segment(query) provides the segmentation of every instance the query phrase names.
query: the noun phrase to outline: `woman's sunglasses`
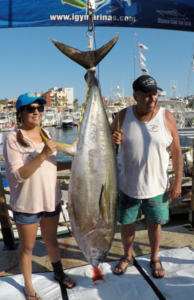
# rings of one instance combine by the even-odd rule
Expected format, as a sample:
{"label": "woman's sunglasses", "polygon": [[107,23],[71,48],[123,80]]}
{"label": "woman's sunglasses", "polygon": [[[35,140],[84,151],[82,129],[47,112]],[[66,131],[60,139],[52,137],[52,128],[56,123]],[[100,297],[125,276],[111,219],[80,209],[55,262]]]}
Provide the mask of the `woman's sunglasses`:
{"label": "woman's sunglasses", "polygon": [[26,110],[29,114],[34,113],[37,108],[38,112],[43,112],[44,110],[44,105],[40,105],[36,107],[34,106],[27,106],[23,107],[23,110]]}

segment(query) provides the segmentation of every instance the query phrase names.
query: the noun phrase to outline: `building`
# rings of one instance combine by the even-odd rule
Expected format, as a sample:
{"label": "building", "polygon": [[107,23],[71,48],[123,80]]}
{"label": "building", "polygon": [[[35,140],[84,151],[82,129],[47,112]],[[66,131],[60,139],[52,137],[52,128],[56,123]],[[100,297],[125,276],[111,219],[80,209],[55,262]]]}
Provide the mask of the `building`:
{"label": "building", "polygon": [[7,112],[10,111],[15,111],[15,105],[17,98],[12,98],[14,99],[9,100],[8,99],[6,104],[2,104],[1,103],[0,108],[1,112],[3,110]]}
{"label": "building", "polygon": [[74,97],[74,93],[73,88],[62,88],[52,87],[54,88],[50,88],[47,92],[43,91],[40,95],[37,96],[41,96],[44,97],[47,101],[47,106],[49,107],[53,107],[60,106],[62,107],[67,106],[71,106],[73,105]]}

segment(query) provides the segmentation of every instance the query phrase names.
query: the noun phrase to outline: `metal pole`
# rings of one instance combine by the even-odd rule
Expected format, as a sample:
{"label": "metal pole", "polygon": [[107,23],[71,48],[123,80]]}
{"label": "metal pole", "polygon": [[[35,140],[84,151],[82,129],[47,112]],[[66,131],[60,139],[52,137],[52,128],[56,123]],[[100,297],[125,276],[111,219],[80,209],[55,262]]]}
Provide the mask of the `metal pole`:
{"label": "metal pole", "polygon": [[193,161],[192,176],[192,189],[191,204],[191,208],[190,206],[191,211],[189,217],[189,219],[191,223],[191,227],[194,228],[194,138],[193,140]]}
{"label": "metal pole", "polygon": [[135,71],[136,68],[135,63],[136,56],[135,53],[135,48],[136,44],[135,39],[136,34],[135,31],[135,27],[134,30],[134,82],[136,78]]}
{"label": "metal pole", "polygon": [[3,236],[4,246],[5,244],[4,250],[14,250],[17,248],[15,244],[13,243],[15,242],[14,238],[13,231],[9,216],[6,201],[3,184],[1,171],[0,173],[0,217],[1,231]]}
{"label": "metal pole", "polygon": [[194,42],[193,42],[192,57],[190,64],[189,73],[188,81],[187,88],[186,96],[186,100],[188,100],[188,93],[189,87],[190,75],[193,64],[193,62],[194,56],[193,58],[194,52]]}

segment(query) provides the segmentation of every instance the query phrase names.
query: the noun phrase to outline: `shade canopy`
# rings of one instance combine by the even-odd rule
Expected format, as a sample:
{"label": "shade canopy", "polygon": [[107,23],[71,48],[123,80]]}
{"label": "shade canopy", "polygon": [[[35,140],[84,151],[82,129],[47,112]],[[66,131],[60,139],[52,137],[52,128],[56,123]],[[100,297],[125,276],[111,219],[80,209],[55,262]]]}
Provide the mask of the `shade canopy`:
{"label": "shade canopy", "polygon": [[[187,31],[194,31],[194,0],[151,0],[147,1],[143,0],[95,0],[94,21],[95,26],[108,26],[125,27],[148,28],[165,29]],[[88,26],[88,0],[41,0],[37,1],[27,0],[8,0],[6,1],[0,0],[1,5],[0,16],[0,28],[19,27],[30,27],[53,26]]]}

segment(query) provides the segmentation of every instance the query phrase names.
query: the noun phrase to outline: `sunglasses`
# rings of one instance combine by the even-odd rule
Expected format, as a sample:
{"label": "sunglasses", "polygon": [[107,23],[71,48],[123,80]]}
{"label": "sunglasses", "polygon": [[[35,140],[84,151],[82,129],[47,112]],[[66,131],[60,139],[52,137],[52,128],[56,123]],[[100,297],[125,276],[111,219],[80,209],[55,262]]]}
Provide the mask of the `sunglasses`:
{"label": "sunglasses", "polygon": [[23,107],[23,110],[26,110],[29,114],[34,113],[37,108],[38,112],[43,112],[44,110],[44,105],[40,105],[36,107],[34,106],[29,106]]}

